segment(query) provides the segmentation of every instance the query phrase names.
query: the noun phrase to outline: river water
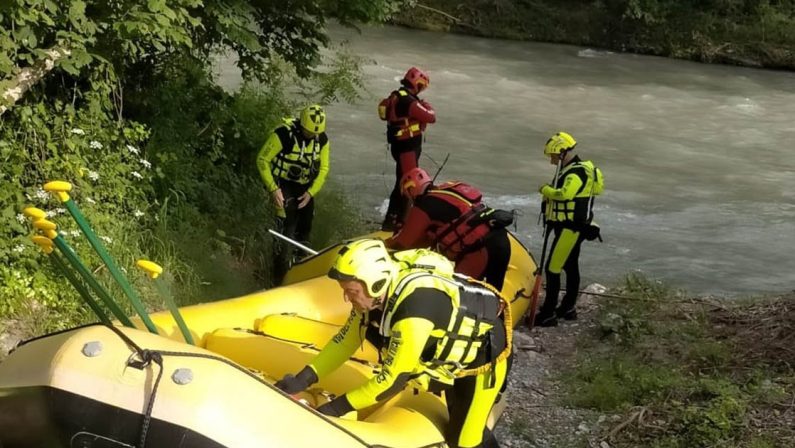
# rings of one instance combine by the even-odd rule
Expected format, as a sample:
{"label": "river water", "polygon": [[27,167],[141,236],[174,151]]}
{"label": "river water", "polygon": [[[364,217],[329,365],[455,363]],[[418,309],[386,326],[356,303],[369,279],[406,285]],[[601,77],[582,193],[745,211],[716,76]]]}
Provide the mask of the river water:
{"label": "river water", "polygon": [[662,58],[614,53],[573,46],[505,41],[387,27],[363,28],[361,32],[333,27],[332,37],[371,61],[364,67],[368,90],[356,104],[335,104],[328,108],[332,156],[331,178],[344,187],[375,220],[382,211],[394,178],[394,164],[385,149],[384,124],[376,115],[376,103],[394,89],[405,70],[414,64],[430,72],[431,87],[422,95],[433,104],[439,120],[427,133],[421,165],[432,173],[449,152],[450,158],[439,179],[460,179],[479,187],[486,195],[490,206],[520,211],[517,234],[535,255],[540,254],[541,230],[536,221],[540,206],[538,186],[551,180],[555,169],[541,153],[547,137],[562,129],[576,137],[580,156],[594,161],[605,173],[606,191],[595,203],[596,218],[603,230],[604,243],[584,243],[581,259],[582,281],[615,282],[634,270],[694,293],[735,295],[787,291],[795,288],[795,76],[791,73],[699,64]]}

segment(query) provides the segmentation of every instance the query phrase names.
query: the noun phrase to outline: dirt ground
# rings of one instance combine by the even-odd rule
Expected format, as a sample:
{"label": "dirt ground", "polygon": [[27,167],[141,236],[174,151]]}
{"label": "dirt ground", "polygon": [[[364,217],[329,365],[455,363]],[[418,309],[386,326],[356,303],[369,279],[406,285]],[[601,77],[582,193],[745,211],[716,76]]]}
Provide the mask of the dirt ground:
{"label": "dirt ground", "polygon": [[[579,319],[573,322],[563,321],[556,327],[536,328],[529,332],[525,326],[518,327],[514,334],[515,356],[507,390],[508,404],[501,420],[496,429],[496,434],[501,446],[512,448],[561,447],[594,447],[606,448],[610,445],[599,438],[604,429],[619,420],[621,416],[605,415],[592,411],[567,407],[564,403],[563,394],[565,387],[560,378],[561,371],[573,362],[577,354],[576,340],[582,332],[591,329],[596,325],[594,321],[597,306],[592,296],[583,293],[578,302]],[[595,284],[588,287],[588,291],[603,292],[604,287]]]}

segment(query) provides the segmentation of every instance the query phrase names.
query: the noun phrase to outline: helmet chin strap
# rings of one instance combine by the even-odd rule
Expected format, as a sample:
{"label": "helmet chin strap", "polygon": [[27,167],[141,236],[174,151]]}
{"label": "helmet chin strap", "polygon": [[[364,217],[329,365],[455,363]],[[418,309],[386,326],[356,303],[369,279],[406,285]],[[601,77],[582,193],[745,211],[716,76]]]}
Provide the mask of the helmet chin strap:
{"label": "helmet chin strap", "polygon": [[374,298],[373,299],[373,307],[370,309],[383,309],[383,308],[385,301],[386,294],[382,294],[381,296]]}

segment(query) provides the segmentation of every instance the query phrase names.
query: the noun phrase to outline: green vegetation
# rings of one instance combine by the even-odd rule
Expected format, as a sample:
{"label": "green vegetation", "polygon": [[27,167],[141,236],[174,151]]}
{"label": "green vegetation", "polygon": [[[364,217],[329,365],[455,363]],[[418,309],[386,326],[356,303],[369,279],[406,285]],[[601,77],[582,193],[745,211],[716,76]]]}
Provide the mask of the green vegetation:
{"label": "green vegetation", "polygon": [[[151,309],[163,307],[134,265],[136,258],[150,258],[168,269],[166,278],[180,304],[232,296],[269,286],[272,209],[253,162],[257,151],[279,119],[307,101],[328,102],[354,99],[363,85],[359,59],[338,48],[322,61],[319,50],[328,44],[323,25],[331,16],[345,24],[385,20],[398,4],[388,0],[349,0],[330,2],[252,2],[241,0],[164,0],[78,1],[25,0],[0,4],[0,217],[0,332],[28,336],[74,325],[92,319],[64,278],[55,278],[49,264],[29,239],[32,231],[20,211],[31,204],[49,212],[63,234],[106,286],[113,282],[59,203],[39,188],[45,181],[60,179],[74,184],[73,197]],[[317,247],[361,229],[361,221],[330,182],[318,199],[318,215],[324,218],[312,242]],[[226,92],[217,85],[213,68],[219,58],[235,61],[247,83],[237,92]]]}
{"label": "green vegetation", "polygon": [[728,0],[532,0],[519,1],[499,0],[472,0],[460,1],[429,0],[416,2],[396,19],[397,24],[492,37],[564,43],[703,61],[795,70],[795,0],[768,1]]}
{"label": "green vegetation", "polygon": [[792,368],[795,356],[786,340],[795,330],[795,319],[789,311],[795,302],[795,296],[761,299],[729,305],[705,300],[685,300],[681,294],[672,294],[660,285],[631,275],[621,293],[629,298],[607,299],[599,311],[596,330],[582,337],[577,365],[569,372],[566,380],[569,405],[622,415],[622,422],[614,426],[606,435],[612,446],[688,447],[731,446],[779,447],[790,446],[795,438],[795,430],[786,416],[795,398],[795,379]]}

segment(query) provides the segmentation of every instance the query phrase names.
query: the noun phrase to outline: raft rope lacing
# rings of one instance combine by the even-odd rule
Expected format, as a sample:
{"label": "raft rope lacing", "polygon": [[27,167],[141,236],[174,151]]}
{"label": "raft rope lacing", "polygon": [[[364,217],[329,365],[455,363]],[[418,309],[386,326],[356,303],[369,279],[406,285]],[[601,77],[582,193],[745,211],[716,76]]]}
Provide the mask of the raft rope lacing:
{"label": "raft rope lacing", "polygon": [[[153,362],[159,366],[159,372],[153,386],[142,425],[138,448],[145,448],[146,438],[150,425],[152,412],[159,384],[162,378],[163,368],[163,357],[166,356],[198,358],[219,361],[230,366],[272,389],[278,390],[273,385],[249,370],[227,359],[213,355],[198,353],[172,351],[152,350],[142,348],[115,326],[109,325],[104,325],[121,338],[129,347],[135,351],[139,359],[128,361],[128,365],[132,367],[142,369],[148,366]],[[368,447],[372,446],[355,434],[340,426],[332,421],[326,420],[331,424],[362,444]]]}

